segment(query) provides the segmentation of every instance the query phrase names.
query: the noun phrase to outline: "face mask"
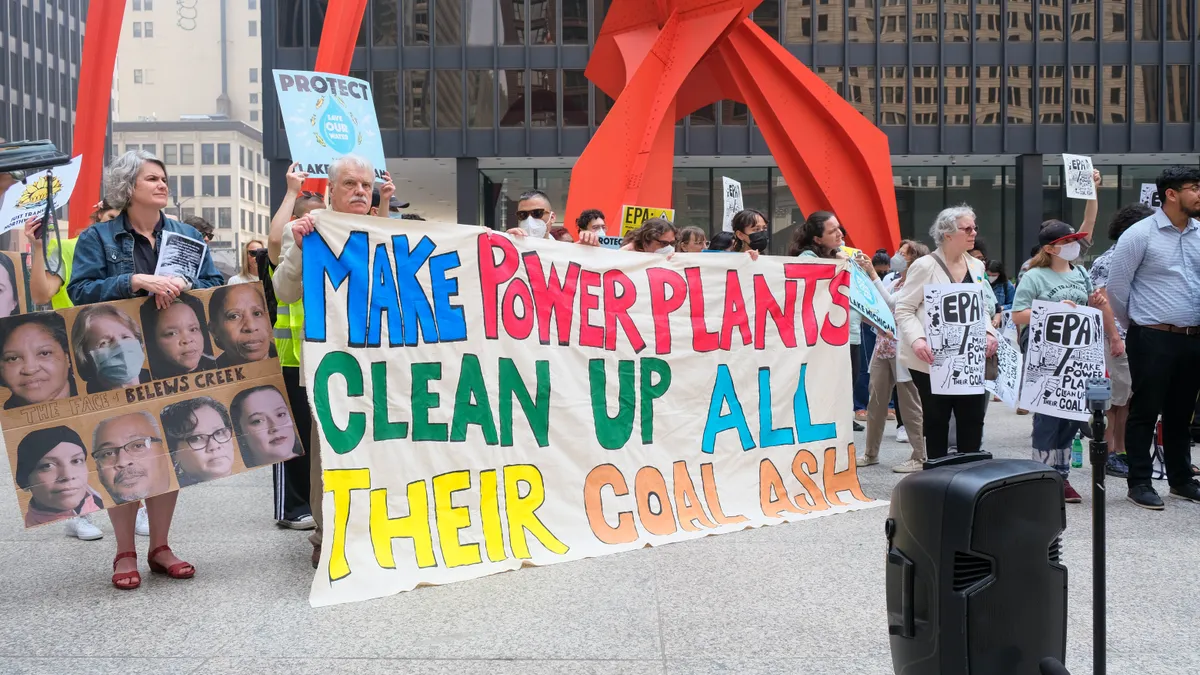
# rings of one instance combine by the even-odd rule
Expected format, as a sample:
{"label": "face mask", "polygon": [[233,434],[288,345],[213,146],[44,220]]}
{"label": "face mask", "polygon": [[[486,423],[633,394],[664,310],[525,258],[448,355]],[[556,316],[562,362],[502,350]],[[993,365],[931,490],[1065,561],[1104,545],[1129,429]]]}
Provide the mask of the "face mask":
{"label": "face mask", "polygon": [[388,217],[391,219],[403,219],[403,212],[389,212]]}
{"label": "face mask", "polygon": [[655,253],[662,255],[668,255],[675,252],[675,248],[674,245],[667,245],[656,250]]}
{"label": "face mask", "polygon": [[769,234],[765,231],[759,231],[749,235],[748,243],[751,249],[759,252],[763,252],[767,249],[769,242]]}
{"label": "face mask", "polygon": [[906,269],[907,265],[906,259],[898,253],[890,258],[891,272],[899,274],[903,273]]}
{"label": "face mask", "polygon": [[998,275],[988,275],[989,282],[991,283],[995,283],[998,279]]}
{"label": "face mask", "polygon": [[547,231],[547,227],[545,221],[530,216],[519,223],[519,227],[524,230],[528,236],[535,238],[544,238]]}
{"label": "face mask", "polygon": [[1080,244],[1077,242],[1071,242],[1061,246],[1057,257],[1067,262],[1071,262],[1077,259],[1080,254]]}
{"label": "face mask", "polygon": [[138,378],[144,359],[140,342],[133,338],[125,338],[112,345],[92,350],[90,354],[100,378],[111,383],[126,383]]}

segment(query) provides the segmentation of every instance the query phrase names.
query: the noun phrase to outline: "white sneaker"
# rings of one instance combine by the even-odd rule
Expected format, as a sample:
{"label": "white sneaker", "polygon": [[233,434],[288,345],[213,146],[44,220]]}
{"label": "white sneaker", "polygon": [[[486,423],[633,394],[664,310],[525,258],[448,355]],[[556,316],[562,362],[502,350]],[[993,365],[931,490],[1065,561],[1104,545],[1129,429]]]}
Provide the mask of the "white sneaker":
{"label": "white sneaker", "polygon": [[923,462],[918,460],[913,460],[911,459],[902,464],[894,467],[893,466],[892,471],[898,473],[911,473],[923,470]]}
{"label": "white sneaker", "polygon": [[896,442],[901,443],[908,443],[909,441],[908,435],[906,430],[904,426],[899,426],[896,430]]}
{"label": "white sneaker", "polygon": [[103,538],[103,532],[89,521],[85,515],[68,519],[65,524],[65,531],[66,535],[86,541],[91,541]]}
{"label": "white sneaker", "polygon": [[150,534],[150,530],[146,508],[143,506],[138,509],[135,526],[135,533],[140,536],[144,536],[148,537]]}

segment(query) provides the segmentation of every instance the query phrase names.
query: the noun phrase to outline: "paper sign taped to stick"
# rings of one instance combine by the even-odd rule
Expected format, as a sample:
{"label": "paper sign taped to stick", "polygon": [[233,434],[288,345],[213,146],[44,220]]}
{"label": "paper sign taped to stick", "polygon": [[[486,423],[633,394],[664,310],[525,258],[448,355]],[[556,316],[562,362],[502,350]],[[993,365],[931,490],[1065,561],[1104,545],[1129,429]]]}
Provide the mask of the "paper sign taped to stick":
{"label": "paper sign taped to stick", "polygon": [[891,310],[871,279],[858,265],[852,262],[848,267],[851,271],[852,279],[850,303],[852,307],[865,319],[878,328],[896,334],[895,320]]}
{"label": "paper sign taped to stick", "polygon": [[1157,208],[1161,206],[1161,201],[1158,194],[1156,183],[1143,183],[1140,187],[1140,194],[1139,199],[1140,203],[1153,208]]}
{"label": "paper sign taped to stick", "polygon": [[1091,158],[1087,156],[1067,154],[1062,154],[1065,174],[1067,197],[1072,199],[1095,200],[1096,196],[1095,184],[1093,180],[1093,167]]}
{"label": "paper sign taped to stick", "polygon": [[73,158],[68,164],[45,171],[41,171],[28,175],[25,180],[14,184],[2,195],[2,205],[0,205],[0,234],[16,228],[23,228],[26,221],[30,218],[43,216],[48,198],[52,192],[56,210],[67,205],[76,183],[82,160],[82,155]]}
{"label": "paper sign taped to stick", "polygon": [[329,164],[342,155],[355,154],[371,161],[378,181],[387,168],[370,84],[363,80],[335,74],[288,70],[273,70],[274,78],[292,160],[301,164],[300,168],[314,178],[327,178]]}
{"label": "paper sign taped to stick", "polygon": [[169,277],[179,277],[190,281],[198,278],[200,268],[207,251],[207,244],[203,241],[195,239],[173,232],[164,231],[160,245],[161,249],[154,274]]}
{"label": "paper sign taped to stick", "polygon": [[638,229],[648,220],[661,217],[674,222],[674,210],[650,207],[625,205],[622,209],[622,219],[621,236],[623,237],[633,231]]}
{"label": "paper sign taped to stick", "polygon": [[925,322],[927,342],[934,356],[930,371],[932,393],[951,395],[984,394],[987,315],[982,287],[977,284],[927,284],[924,289],[926,317]]}
{"label": "paper sign taped to stick", "polygon": [[723,204],[724,208],[723,219],[723,231],[728,232],[733,232],[732,221],[733,217],[744,208],[743,203],[742,187],[740,182],[727,177],[722,177],[723,187]]}
{"label": "paper sign taped to stick", "polygon": [[999,398],[1006,404],[1015,409],[1019,404],[1020,381],[1022,372],[1022,355],[1015,343],[1006,339],[998,340],[997,356],[998,364],[998,377],[994,380],[985,380],[985,386],[987,391]]}
{"label": "paper sign taped to stick", "polygon": [[304,374],[323,448],[325,539],[310,601],[319,606],[389,595],[425,584],[446,584],[532,565],[547,565],[877,505],[859,487],[854,458],[848,349],[849,278],[845,262],[744,256],[689,256],[687,261],[627,251],[608,251],[480,231],[478,227],[435,225],[317,211],[315,232],[303,240],[306,340],[303,344]]}
{"label": "paper sign taped to stick", "polygon": [[1086,399],[1086,387],[1088,379],[1104,377],[1106,372],[1104,331],[1101,312],[1097,309],[1036,300],[1031,309],[1029,342],[1021,388],[1021,407],[1031,411],[1069,420],[1088,421],[1090,414]]}
{"label": "paper sign taped to stick", "polygon": [[[158,310],[154,298],[137,298],[0,319],[0,351],[19,354],[23,345],[38,345],[42,378],[5,377],[0,393],[3,409],[0,420],[23,523],[30,528],[90,513],[283,461],[303,454],[273,345],[271,324],[260,282],[185,293],[166,310]],[[243,309],[243,321],[231,322],[222,318],[232,308]],[[123,332],[129,336],[110,343],[109,336]]]}

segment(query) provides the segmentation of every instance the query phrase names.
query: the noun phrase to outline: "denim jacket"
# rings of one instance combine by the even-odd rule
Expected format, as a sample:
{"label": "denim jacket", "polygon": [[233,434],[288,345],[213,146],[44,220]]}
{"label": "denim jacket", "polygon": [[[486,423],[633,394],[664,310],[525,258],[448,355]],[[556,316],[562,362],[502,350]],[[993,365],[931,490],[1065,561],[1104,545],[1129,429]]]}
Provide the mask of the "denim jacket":
{"label": "denim jacket", "polygon": [[[134,235],[126,229],[126,215],[122,213],[109,222],[93,224],[78,236],[67,292],[73,304],[82,305],[136,297],[131,281],[135,269],[134,258]],[[224,278],[214,265],[211,253],[205,253],[198,279],[186,279],[194,290],[224,285]],[[169,231],[203,241],[201,233],[191,226],[164,216],[162,231]],[[161,232],[155,236],[155,250],[159,250],[161,243]]]}

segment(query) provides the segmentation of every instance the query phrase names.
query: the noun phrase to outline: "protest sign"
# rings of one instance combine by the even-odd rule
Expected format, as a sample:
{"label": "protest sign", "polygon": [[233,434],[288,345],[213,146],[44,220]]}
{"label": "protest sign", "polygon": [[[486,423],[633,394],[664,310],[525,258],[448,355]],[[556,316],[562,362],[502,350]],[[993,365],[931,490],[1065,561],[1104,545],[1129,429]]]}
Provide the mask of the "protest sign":
{"label": "protest sign", "polygon": [[1140,187],[1140,194],[1139,199],[1140,203],[1153,208],[1157,208],[1161,206],[1161,202],[1157,190],[1157,185],[1154,183],[1143,183]]}
{"label": "protest sign", "polygon": [[206,243],[177,233],[164,231],[158,260],[154,274],[164,276],[175,276],[190,280],[198,278],[201,265],[208,248]]}
{"label": "protest sign", "polygon": [[984,394],[987,313],[984,308],[984,294],[979,284],[927,284],[924,289],[926,315],[925,320],[927,342],[934,356],[930,371],[932,393],[952,395]]}
{"label": "protest sign", "polygon": [[1012,318],[1012,309],[1002,311],[1002,318],[1001,335],[1004,339],[1009,341],[1014,345],[1019,345],[1019,330]]}
{"label": "protest sign", "polygon": [[16,228],[23,228],[29,218],[43,216],[49,196],[52,192],[56,210],[67,205],[76,183],[83,156],[76,156],[68,164],[45,171],[41,171],[28,175],[23,182],[16,183],[3,194],[0,204],[0,234]]}
{"label": "protest sign", "polygon": [[723,231],[728,232],[733,232],[732,221],[733,217],[744,208],[743,203],[742,188],[740,182],[727,177],[722,177],[723,187],[723,204],[724,208],[723,221]]}
{"label": "protest sign", "polygon": [[292,160],[301,164],[301,169],[313,177],[327,177],[329,164],[335,159],[346,154],[355,154],[371,161],[378,180],[387,168],[370,83],[359,79],[334,74],[287,70],[273,70],[274,78]]}
{"label": "protest sign", "polygon": [[1086,397],[1086,386],[1088,379],[1104,377],[1106,372],[1102,315],[1099,310],[1036,300],[1031,309],[1030,334],[1021,389],[1021,408],[1063,419],[1086,421],[1090,418]]}
{"label": "protest sign", "polygon": [[1022,355],[1016,344],[1006,339],[998,340],[997,356],[998,366],[998,377],[994,380],[985,380],[985,386],[987,391],[999,398],[1012,408],[1018,408],[1018,401],[1022,368]]}
{"label": "protest sign", "polygon": [[601,247],[608,249],[619,249],[622,245],[623,237],[619,236],[603,235],[599,235],[599,243]]}
{"label": "protest sign", "polygon": [[847,266],[851,272],[851,294],[850,299],[851,307],[857,311],[862,317],[876,327],[890,332],[895,336],[896,330],[893,313],[868,275],[857,265],[853,263]]}
{"label": "protest sign", "polygon": [[1095,200],[1096,196],[1095,184],[1093,180],[1093,167],[1091,158],[1086,156],[1067,154],[1063,153],[1063,158],[1065,173],[1065,181],[1067,197],[1072,199]]}
{"label": "protest sign", "polygon": [[[15,483],[17,500],[26,528],[59,521],[289,459],[304,452],[292,421],[261,284],[253,283],[187,293],[166,310],[157,310],[154,298],[141,298],[0,318],[0,399],[3,403],[0,424]],[[32,376],[21,365],[36,357],[39,366]]]}
{"label": "protest sign", "polygon": [[302,242],[306,339],[303,345],[304,374],[323,446],[325,543],[309,601],[316,606],[380,597],[427,584],[449,583],[532,565],[551,564],[877,505],[859,488],[854,459],[848,357],[849,275],[840,261],[734,256],[688,256],[687,262],[637,252],[600,250],[461,227],[376,219],[318,210],[315,231]]}
{"label": "protest sign", "polygon": [[661,217],[673,222],[675,210],[649,207],[625,205],[622,209],[622,224],[621,233],[622,237],[639,228],[648,220]]}

